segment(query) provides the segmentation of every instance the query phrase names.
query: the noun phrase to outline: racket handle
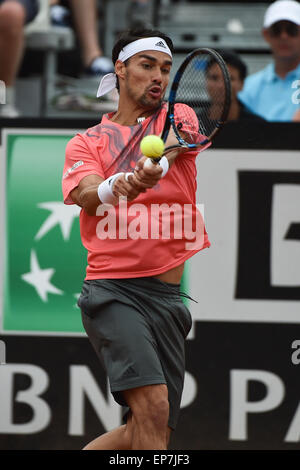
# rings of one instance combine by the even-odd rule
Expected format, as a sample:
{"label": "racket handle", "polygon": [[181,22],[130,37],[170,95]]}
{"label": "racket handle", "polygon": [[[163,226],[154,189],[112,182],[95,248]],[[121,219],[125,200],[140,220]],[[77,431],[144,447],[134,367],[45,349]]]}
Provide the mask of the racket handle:
{"label": "racket handle", "polygon": [[158,165],[162,168],[162,172],[161,177],[163,177],[165,176],[169,169],[169,164],[168,159],[164,156],[159,158],[154,159],[148,158],[144,163],[143,168],[147,168],[149,169],[154,167]]}
{"label": "racket handle", "polygon": [[149,169],[153,168],[153,166],[155,166],[159,163],[160,159],[156,158],[156,159],[148,157],[146,161],[144,163],[143,167]]}

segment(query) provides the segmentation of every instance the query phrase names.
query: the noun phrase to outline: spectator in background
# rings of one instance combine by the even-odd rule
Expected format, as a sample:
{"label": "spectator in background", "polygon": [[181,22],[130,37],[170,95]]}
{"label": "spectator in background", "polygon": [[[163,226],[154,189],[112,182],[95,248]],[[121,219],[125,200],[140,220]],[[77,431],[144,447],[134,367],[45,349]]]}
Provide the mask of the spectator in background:
{"label": "spectator in background", "polygon": [[115,71],[111,59],[104,56],[99,40],[97,6],[96,0],[50,0],[52,21],[56,24],[69,25],[68,20],[68,12],[67,7],[71,9],[74,26],[81,49],[81,56],[85,74],[91,76],[97,76],[106,74]]}
{"label": "spectator in background", "polygon": [[[220,50],[218,51],[223,58],[227,66],[229,72],[231,83],[231,104],[228,117],[228,121],[249,119],[259,121],[263,121],[265,120],[249,110],[238,98],[238,93],[243,89],[244,81],[247,75],[247,66],[237,54],[232,51],[226,50]],[[207,87],[209,93],[210,88],[215,91],[217,82],[223,83],[223,81],[220,68],[213,62],[208,67],[206,71]],[[211,115],[214,116],[214,103],[211,103]],[[212,92],[210,96],[214,96],[214,92]],[[217,110],[216,114],[220,113]],[[218,106],[217,102],[215,105]]]}
{"label": "spectator in background", "polygon": [[15,92],[15,82],[23,56],[24,44],[24,25],[32,21],[38,12],[38,5],[37,0],[0,0],[0,79],[5,83],[6,89],[6,103],[0,105],[0,116],[13,118],[18,117],[20,113],[16,107]]}
{"label": "spectator in background", "polygon": [[260,115],[269,121],[292,121],[300,105],[292,101],[294,91],[293,84],[300,76],[300,5],[298,1],[290,0],[278,0],[270,5],[266,11],[264,19],[264,27],[262,32],[265,40],[270,45],[274,61],[262,70],[250,76],[246,79],[244,88],[239,95],[240,100],[254,112]]}

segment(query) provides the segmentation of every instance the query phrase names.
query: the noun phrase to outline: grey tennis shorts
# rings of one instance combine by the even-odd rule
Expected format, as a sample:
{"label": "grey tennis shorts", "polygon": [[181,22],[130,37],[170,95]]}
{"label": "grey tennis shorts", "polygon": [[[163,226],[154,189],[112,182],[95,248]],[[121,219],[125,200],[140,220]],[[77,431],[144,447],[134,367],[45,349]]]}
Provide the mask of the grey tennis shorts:
{"label": "grey tennis shorts", "polygon": [[[82,312],[82,321],[87,334],[108,375],[111,391],[117,403],[123,406],[128,407],[121,391],[152,384],[166,384],[168,389],[169,409],[169,426],[175,430],[179,414],[184,380],[185,364],[185,339],[191,329],[192,323],[191,314],[180,298],[179,285],[170,284],[155,278],[144,278],[105,280],[92,280],[84,282],[78,304]],[[126,408],[125,414],[130,410]]]}

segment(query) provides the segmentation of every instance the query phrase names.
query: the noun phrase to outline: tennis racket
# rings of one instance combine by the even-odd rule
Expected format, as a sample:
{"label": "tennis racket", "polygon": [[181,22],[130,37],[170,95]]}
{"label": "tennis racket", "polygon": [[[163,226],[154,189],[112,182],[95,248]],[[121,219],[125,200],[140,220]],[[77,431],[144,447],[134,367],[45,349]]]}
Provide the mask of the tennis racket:
{"label": "tennis racket", "polygon": [[[200,48],[189,53],[179,68],[173,80],[169,95],[167,116],[161,136],[162,140],[166,142],[171,128],[179,142],[165,148],[164,155],[177,148],[182,148],[188,150],[204,149],[209,146],[212,141],[224,125],[227,119],[231,101],[231,80],[225,63],[218,51],[208,48]],[[151,159],[156,164],[160,159]]]}

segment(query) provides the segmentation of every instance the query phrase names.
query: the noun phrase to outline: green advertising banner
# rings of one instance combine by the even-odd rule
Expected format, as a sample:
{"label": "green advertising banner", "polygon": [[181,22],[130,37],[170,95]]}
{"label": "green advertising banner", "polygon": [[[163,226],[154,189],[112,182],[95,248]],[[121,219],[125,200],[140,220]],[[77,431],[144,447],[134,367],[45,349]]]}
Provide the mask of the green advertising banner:
{"label": "green advertising banner", "polygon": [[66,144],[75,133],[63,133],[47,131],[22,132],[14,133],[10,131],[5,133],[3,142],[5,165],[2,165],[5,173],[5,220],[2,226],[6,227],[4,246],[5,256],[2,327],[3,331],[28,331],[79,332],[83,331],[79,309],[76,304],[85,274],[86,260],[86,252],[81,243],[79,229],[79,215],[80,209],[77,205],[67,206],[63,204],[61,182]]}

